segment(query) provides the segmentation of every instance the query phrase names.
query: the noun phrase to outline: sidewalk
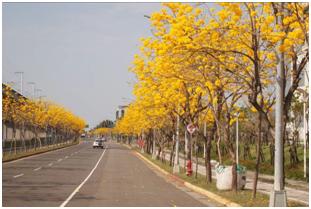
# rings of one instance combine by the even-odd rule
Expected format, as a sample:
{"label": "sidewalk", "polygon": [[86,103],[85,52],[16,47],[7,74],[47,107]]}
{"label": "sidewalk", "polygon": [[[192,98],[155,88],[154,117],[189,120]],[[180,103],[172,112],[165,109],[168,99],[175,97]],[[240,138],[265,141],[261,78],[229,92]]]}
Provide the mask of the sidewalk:
{"label": "sidewalk", "polygon": [[[290,184],[289,185],[284,187],[286,191],[287,197],[288,199],[304,203],[309,205],[309,183],[307,182],[286,179],[286,183]],[[263,193],[270,195],[270,194],[273,189],[273,180],[274,180],[273,176],[262,174],[260,174],[257,186],[257,191]],[[252,171],[247,171],[247,175],[245,188],[248,189],[252,189],[254,172]],[[200,158],[199,158],[198,173],[202,175],[206,175],[206,172],[204,164],[204,159]],[[184,156],[183,154],[179,154],[179,163],[181,167],[183,167],[185,162],[184,160]],[[169,161],[170,159],[170,153],[169,151],[165,151],[165,159]],[[212,166],[212,178],[216,180],[216,176],[214,168]],[[193,161],[193,169],[195,172],[196,165],[195,161],[194,163]],[[261,181],[264,180],[272,181],[271,183],[269,182]],[[290,186],[292,185],[296,186],[294,187]]]}

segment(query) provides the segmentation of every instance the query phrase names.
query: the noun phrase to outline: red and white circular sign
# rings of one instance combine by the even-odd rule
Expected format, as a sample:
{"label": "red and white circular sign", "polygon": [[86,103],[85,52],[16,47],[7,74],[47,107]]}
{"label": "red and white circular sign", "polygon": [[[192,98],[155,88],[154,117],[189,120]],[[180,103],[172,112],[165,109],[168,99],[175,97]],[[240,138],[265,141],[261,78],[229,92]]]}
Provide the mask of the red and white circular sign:
{"label": "red and white circular sign", "polygon": [[194,133],[196,130],[197,129],[194,124],[189,124],[188,126],[187,124],[187,129],[190,134]]}

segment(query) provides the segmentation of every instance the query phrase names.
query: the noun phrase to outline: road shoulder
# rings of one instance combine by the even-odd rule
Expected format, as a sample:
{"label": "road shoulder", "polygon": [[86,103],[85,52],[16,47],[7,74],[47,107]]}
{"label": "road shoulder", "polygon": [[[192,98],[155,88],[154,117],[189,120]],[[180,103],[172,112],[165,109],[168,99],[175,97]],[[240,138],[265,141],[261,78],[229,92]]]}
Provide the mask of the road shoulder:
{"label": "road shoulder", "polygon": [[[133,150],[136,156],[144,162],[150,167],[155,168],[151,170],[157,173],[158,172],[162,173],[161,177],[166,179],[164,180],[166,180],[179,188],[182,188],[179,186],[183,186],[195,192],[205,196],[206,197],[213,201],[214,204],[217,204],[217,206],[242,207],[238,204],[224,198],[211,192],[205,190],[201,188],[183,180],[176,176],[166,171],[160,167],[149,160],[141,154],[135,150]],[[127,148],[131,149],[131,147],[123,144]]]}

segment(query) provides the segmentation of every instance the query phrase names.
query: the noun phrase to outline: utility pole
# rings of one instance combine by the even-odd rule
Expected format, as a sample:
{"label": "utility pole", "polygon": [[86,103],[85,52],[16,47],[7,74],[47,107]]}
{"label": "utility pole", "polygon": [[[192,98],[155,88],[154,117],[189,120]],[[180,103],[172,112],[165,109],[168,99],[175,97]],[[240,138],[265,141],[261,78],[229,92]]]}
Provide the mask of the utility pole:
{"label": "utility pole", "polygon": [[19,72],[15,72],[15,74],[19,74],[20,76],[20,94],[23,95],[23,73],[25,72],[20,71]]}
{"label": "utility pole", "polygon": [[[270,200],[269,207],[286,207],[287,203],[286,202],[286,193],[284,189],[283,176],[284,176],[283,163],[283,123],[284,125],[283,117],[283,113],[284,93],[283,91],[285,74],[284,63],[284,53],[280,52],[279,51],[277,65],[276,89],[276,93],[275,116],[275,151],[274,174],[274,189],[270,195]],[[277,3],[282,8],[278,8],[281,15],[277,17],[277,23],[281,23],[283,19],[283,13],[282,15],[283,7],[283,3]],[[279,48],[280,44],[278,43],[276,48]],[[281,45],[285,41],[281,41]]]}
{"label": "utility pole", "polygon": [[179,151],[178,153],[179,149],[179,126],[180,118],[178,114],[177,115],[176,131],[176,138],[175,153],[174,165],[173,169],[173,173],[178,173],[180,172],[179,161],[178,163]]}

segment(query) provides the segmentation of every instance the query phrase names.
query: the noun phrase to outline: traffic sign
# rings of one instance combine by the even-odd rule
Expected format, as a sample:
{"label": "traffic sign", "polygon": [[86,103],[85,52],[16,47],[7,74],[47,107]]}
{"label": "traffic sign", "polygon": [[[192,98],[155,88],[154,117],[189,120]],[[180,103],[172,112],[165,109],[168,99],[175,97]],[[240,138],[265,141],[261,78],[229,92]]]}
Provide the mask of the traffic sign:
{"label": "traffic sign", "polygon": [[195,125],[193,124],[188,124],[187,127],[188,132],[191,134],[193,134],[196,130],[197,129]]}

